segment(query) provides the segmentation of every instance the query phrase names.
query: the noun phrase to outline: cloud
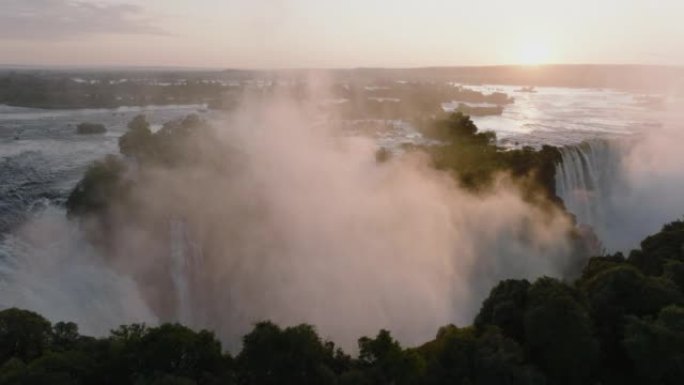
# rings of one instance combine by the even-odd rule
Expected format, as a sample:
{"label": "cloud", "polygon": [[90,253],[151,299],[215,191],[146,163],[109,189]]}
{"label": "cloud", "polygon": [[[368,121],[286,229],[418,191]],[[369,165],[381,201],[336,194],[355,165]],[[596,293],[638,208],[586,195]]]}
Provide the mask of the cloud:
{"label": "cloud", "polygon": [[108,4],[96,2],[92,2],[61,0],[4,0],[0,5],[0,39],[17,39],[21,40],[48,39],[58,40],[76,38],[97,34],[166,34],[166,32],[153,24],[149,18],[145,16],[143,7],[130,4]]}

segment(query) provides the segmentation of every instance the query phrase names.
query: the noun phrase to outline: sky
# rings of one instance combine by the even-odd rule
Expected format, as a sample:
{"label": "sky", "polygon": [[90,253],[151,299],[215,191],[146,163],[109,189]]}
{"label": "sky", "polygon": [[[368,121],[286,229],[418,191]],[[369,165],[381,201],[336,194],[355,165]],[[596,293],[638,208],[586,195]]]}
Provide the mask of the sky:
{"label": "sky", "polygon": [[385,0],[96,0],[88,1],[58,0],[0,0],[0,64],[83,66],[158,66],[226,68],[336,68],[571,63],[684,65],[684,1],[680,0]]}

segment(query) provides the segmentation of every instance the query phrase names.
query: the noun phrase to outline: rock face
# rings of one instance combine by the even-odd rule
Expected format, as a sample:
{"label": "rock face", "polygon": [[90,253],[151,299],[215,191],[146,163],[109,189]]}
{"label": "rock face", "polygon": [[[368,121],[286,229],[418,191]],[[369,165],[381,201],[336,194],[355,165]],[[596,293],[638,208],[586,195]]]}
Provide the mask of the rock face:
{"label": "rock face", "polygon": [[77,127],[77,134],[85,135],[92,134],[101,134],[107,131],[106,127],[102,124],[94,123],[80,123]]}

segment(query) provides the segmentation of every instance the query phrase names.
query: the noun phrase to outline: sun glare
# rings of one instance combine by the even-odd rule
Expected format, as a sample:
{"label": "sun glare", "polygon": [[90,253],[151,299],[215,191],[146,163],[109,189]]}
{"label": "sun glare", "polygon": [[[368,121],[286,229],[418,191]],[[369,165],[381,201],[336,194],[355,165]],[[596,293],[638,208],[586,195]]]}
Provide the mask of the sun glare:
{"label": "sun glare", "polygon": [[547,45],[538,42],[529,43],[522,47],[519,60],[521,64],[526,65],[536,65],[547,64],[550,59],[550,52]]}

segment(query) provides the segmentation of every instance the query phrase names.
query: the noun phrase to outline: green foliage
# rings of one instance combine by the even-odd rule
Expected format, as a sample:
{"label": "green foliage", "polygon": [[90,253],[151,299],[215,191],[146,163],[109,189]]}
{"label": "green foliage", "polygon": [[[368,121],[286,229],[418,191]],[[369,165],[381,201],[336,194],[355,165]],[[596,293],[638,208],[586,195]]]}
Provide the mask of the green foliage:
{"label": "green foliage", "polygon": [[124,175],[127,169],[126,164],[120,159],[111,155],[102,160],[94,162],[87,170],[84,176],[72,191],[69,196],[66,203],[67,212],[71,216],[82,216],[105,211],[113,203],[124,198],[128,187],[124,179]]}
{"label": "green foliage", "polygon": [[421,357],[413,351],[402,349],[399,343],[391,337],[389,331],[385,330],[381,330],[375,338],[363,337],[358,340],[359,350],[359,365],[364,370],[367,384],[412,384],[421,374],[423,363]]}
{"label": "green foliage", "polygon": [[50,352],[31,362],[23,368],[20,372],[16,373],[18,381],[17,384],[37,384],[35,385],[43,384],[70,385],[85,382],[94,366],[93,360],[82,352],[76,351],[70,351],[61,353]]}
{"label": "green foliage", "polygon": [[671,260],[665,263],[663,277],[671,281],[678,286],[680,292],[684,293],[684,262]]}
{"label": "green foliage", "polygon": [[119,138],[119,149],[122,155],[132,157],[137,157],[143,159],[153,153],[152,146],[153,139],[149,124],[144,115],[138,115],[131,120],[128,124],[128,131]]}
{"label": "green foliage", "polygon": [[[235,87],[206,81],[206,74],[192,73],[164,74],[142,73],[137,71],[133,74],[124,72],[118,74],[113,72],[80,74],[88,80],[84,82],[75,81],[70,71],[62,73],[38,71],[12,71],[0,73],[0,103],[16,106],[55,109],[86,108],[113,108],[121,106],[134,106],[184,104],[197,104],[222,100],[225,93],[241,87]],[[136,77],[136,81],[120,81],[118,79]],[[160,81],[173,84],[159,84]]]}
{"label": "green foliage", "polygon": [[617,258],[605,256],[603,260],[593,259],[595,265],[601,263],[602,269],[591,275],[586,274],[578,283],[587,296],[590,310],[597,334],[601,342],[602,362],[604,381],[624,383],[633,378],[633,367],[628,359],[622,343],[625,334],[624,329],[626,317],[631,316],[654,316],[663,308],[671,304],[681,304],[683,300],[682,294],[677,286],[670,280],[660,277],[650,277],[645,275],[635,267]]}
{"label": "green foliage", "polygon": [[[205,122],[196,115],[192,114],[180,120],[168,122],[156,133],[151,132],[149,123],[143,115],[136,116],[128,124],[128,131],[119,138],[119,151],[127,158],[135,160],[137,167],[130,167],[126,159],[110,155],[90,165],[83,177],[69,195],[66,204],[68,215],[74,217],[84,217],[90,215],[99,216],[99,220],[106,220],[109,208],[118,204],[124,207],[129,192],[139,181],[135,179],[140,173],[129,172],[129,170],[139,170],[148,165],[164,166],[170,168],[193,164],[202,159],[212,160],[206,153],[223,153],[219,151],[205,151],[208,147],[216,144]],[[207,166],[222,166],[225,162],[215,160]],[[127,178],[127,173],[132,175]]]}
{"label": "green foliage", "polygon": [[544,376],[526,363],[524,352],[516,342],[503,336],[499,329],[495,327],[489,327],[478,335],[473,328],[460,328],[450,325],[440,329],[436,339],[424,345],[419,349],[426,361],[426,366],[424,383],[437,385],[444,384],[545,384]]}
{"label": "green foliage", "polygon": [[581,281],[585,282],[592,278],[596,275],[606,270],[619,266],[623,265],[626,261],[622,253],[616,253],[615,255],[609,256],[605,256],[591,257],[587,262],[585,266],[582,271]]}
{"label": "green foliage", "polygon": [[144,115],[137,115],[128,125],[128,130],[119,140],[119,149],[122,154],[140,161],[174,167],[179,165],[188,164],[197,160],[203,149],[200,145],[210,145],[213,138],[208,137],[209,131],[206,124],[198,115],[191,114],[182,119],[165,123],[161,129],[153,134]]}
{"label": "green foliage", "polygon": [[5,327],[0,346],[15,348],[4,352],[0,369],[0,384],[188,384],[207,385],[232,383],[232,362],[230,356],[223,354],[220,344],[209,331],[196,332],[178,324],[164,324],[158,327],[148,328],[143,325],[123,326],[112,333],[109,338],[97,339],[80,336],[75,324],[60,322],[51,327],[50,323],[34,313],[10,308],[0,313],[1,324]]}
{"label": "green foliage", "polygon": [[684,299],[678,288],[672,281],[657,277],[647,277],[637,269],[625,264],[602,271],[581,284],[588,299],[593,318],[600,330],[605,328],[607,333],[617,331],[615,327],[620,324],[625,315],[634,315],[638,316],[655,315],[664,307],[670,304],[680,304]]}
{"label": "green foliage", "polygon": [[[366,385],[453,384],[491,385],[658,384],[679,384],[684,373],[684,296],[679,285],[684,264],[677,259],[676,248],[658,246],[656,241],[650,241],[639,254],[665,260],[662,274],[654,275],[649,262],[637,264],[619,254],[591,258],[574,286],[545,276],[531,283],[526,280],[501,281],[484,301],[472,327],[459,328],[451,325],[440,328],[435,338],[416,348],[403,348],[386,329],[373,336],[358,339],[358,357],[353,358],[320,338],[311,325],[301,325],[282,328],[270,322],[260,322],[243,338],[243,348],[235,359],[223,352],[214,335],[206,330],[197,332],[177,324],[165,324],[155,327],[138,324],[120,326],[103,339],[80,336],[74,323],[59,322],[54,325],[33,312],[16,309],[0,311],[0,384],[16,385],[71,384],[196,385],[240,384],[245,385],[306,384]],[[678,222],[647,239],[678,243],[672,233],[680,226]],[[652,250],[670,250],[663,254]]]}
{"label": "green foliage", "polygon": [[438,119],[432,122],[425,130],[426,134],[435,139],[449,142],[475,144],[489,144],[491,139],[495,139],[492,133],[477,133],[478,129],[469,116],[459,112],[450,114],[446,119]]}
{"label": "green foliage", "polygon": [[236,359],[240,384],[259,385],[294,384],[333,384],[335,377],[332,366],[334,358],[331,346],[323,343],[310,325],[301,325],[283,329],[270,322],[261,322],[255,325],[254,330],[243,338],[243,349]]}
{"label": "green foliage", "polygon": [[674,259],[684,261],[684,220],[680,220],[664,225],[659,233],[649,236],[641,242],[641,248],[643,252],[653,257],[661,260],[670,259]]}
{"label": "green foliage", "polygon": [[476,317],[474,323],[475,327],[479,330],[483,330],[490,325],[500,328],[504,335],[520,343],[524,343],[525,339],[524,324],[524,312],[526,308],[527,300],[527,293],[531,284],[526,280],[506,280],[499,283],[490,293],[489,297],[484,301],[480,311]]}
{"label": "green foliage", "polygon": [[148,378],[159,372],[181,378],[191,379],[199,384],[208,384],[218,380],[227,366],[221,351],[221,346],[212,333],[207,331],[194,332],[186,327],[176,324],[165,324],[158,327],[149,329],[135,346],[140,351],[135,354],[139,361],[137,372],[142,378]]}
{"label": "green foliage", "polygon": [[528,303],[524,320],[526,341],[526,348],[531,359],[546,375],[551,384],[587,384],[593,375],[598,363],[598,343],[593,334],[591,319],[582,301],[580,292],[552,278],[541,278],[528,289]]}
{"label": "green foliage", "polygon": [[80,336],[78,330],[78,326],[72,322],[58,322],[52,326],[52,330],[50,338],[50,345],[53,350],[69,350],[75,348],[77,343],[79,342]]}
{"label": "green foliage", "polygon": [[629,259],[630,262],[648,274],[659,275],[663,272],[664,265],[671,260],[684,262],[684,220],[680,220],[664,225],[660,232],[648,237],[641,242],[641,250],[636,250],[631,253]]}
{"label": "green foliage", "polygon": [[12,358],[16,358],[25,361],[29,361],[41,356],[48,345],[51,331],[51,327],[50,322],[34,312],[13,308],[0,311],[0,365]]}
{"label": "green foliage", "polygon": [[636,372],[639,377],[638,384],[661,384],[668,385],[680,384],[684,375],[684,307],[672,305],[662,309],[656,319],[649,317],[642,319],[632,316],[628,318],[624,343],[630,357],[636,368]]}
{"label": "green foliage", "polygon": [[488,188],[497,174],[507,173],[515,179],[528,200],[536,200],[539,194],[548,201],[560,203],[555,191],[555,166],[562,159],[557,147],[545,146],[537,151],[530,147],[519,149],[502,149],[496,145],[496,135],[492,132],[479,132],[469,116],[456,112],[443,119],[432,120],[423,127],[423,131],[426,136],[441,141],[441,145],[430,146],[423,149],[429,153],[436,168],[451,171],[464,187],[476,191]]}
{"label": "green foliage", "polygon": [[492,385],[503,384],[546,384],[546,377],[527,360],[521,346],[514,341],[503,336],[497,328],[491,328],[478,339],[473,360],[473,384],[488,384]]}
{"label": "green foliage", "polygon": [[[464,105],[468,112],[474,114],[500,114],[503,109],[503,105],[512,103],[513,99],[500,92],[485,94],[471,89],[444,84],[413,82],[400,83],[392,82],[381,82],[374,87],[370,87],[365,83],[357,83],[352,81],[347,84],[332,86],[332,94],[336,97],[346,101],[334,106],[333,110],[344,119],[399,119],[430,118],[444,113],[441,104],[446,101],[457,101],[469,103],[487,103],[497,105],[492,107],[468,107]],[[301,99],[300,95],[291,95],[297,99]]]}
{"label": "green foliage", "polygon": [[126,344],[139,343],[142,339],[147,333],[149,329],[145,324],[131,324],[129,325],[122,325],[117,329],[111,331],[111,338],[116,341],[120,341]]}
{"label": "green foliage", "polygon": [[152,143],[153,161],[171,167],[187,164],[191,164],[199,160],[200,155],[206,155],[206,147],[214,144],[214,140],[209,135],[210,132],[206,123],[197,115],[192,114],[180,120],[165,123],[161,129],[153,135]]}
{"label": "green foliage", "polygon": [[596,333],[601,345],[601,372],[599,377],[604,384],[640,384],[649,382],[637,376],[638,366],[630,357],[634,357],[635,351],[628,352],[624,341],[635,337],[630,335],[639,325],[644,326],[646,321],[655,317],[664,309],[672,305],[684,304],[684,264],[682,260],[681,248],[684,243],[683,221],[676,221],[664,226],[660,232],[646,238],[639,249],[631,251],[627,260],[621,253],[591,258],[585,267],[577,285],[585,294]]}
{"label": "green foliage", "polygon": [[0,365],[0,384],[5,384],[10,385],[19,384],[23,383],[21,381],[25,375],[26,370],[26,365],[21,359],[17,358],[11,358]]}

